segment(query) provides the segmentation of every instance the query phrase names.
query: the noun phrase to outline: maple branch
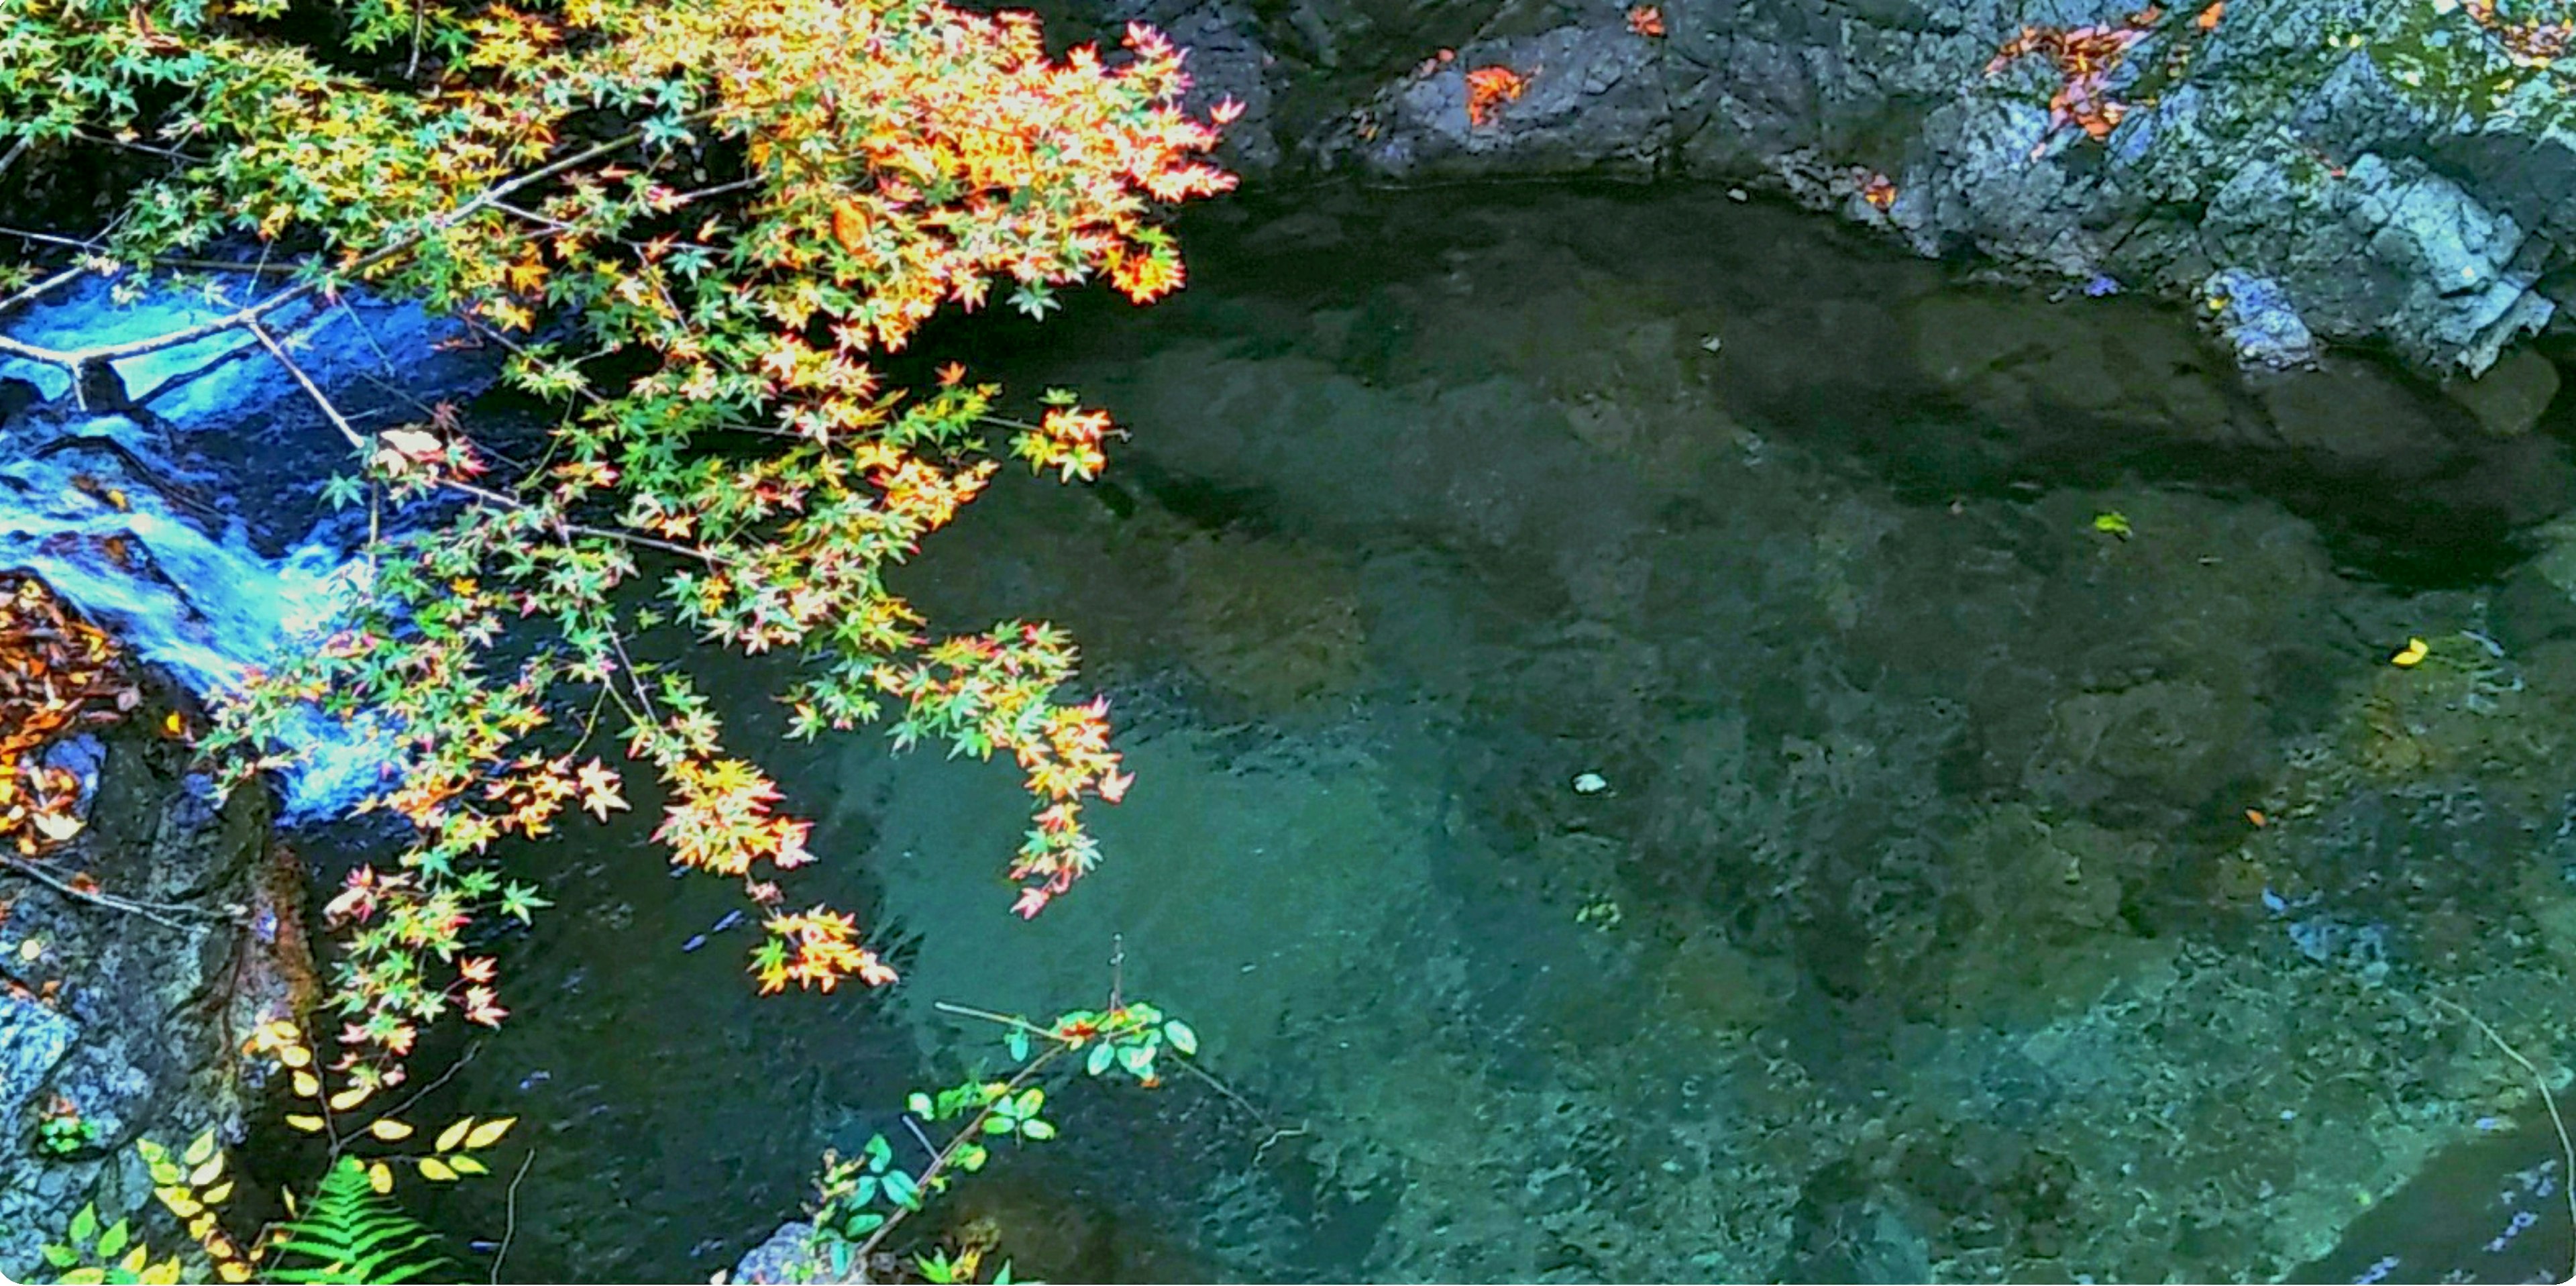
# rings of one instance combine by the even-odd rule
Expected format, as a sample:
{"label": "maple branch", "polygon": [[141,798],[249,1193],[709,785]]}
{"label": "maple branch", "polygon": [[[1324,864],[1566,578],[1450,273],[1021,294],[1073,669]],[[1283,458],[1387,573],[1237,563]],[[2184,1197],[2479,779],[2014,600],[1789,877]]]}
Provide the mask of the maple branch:
{"label": "maple branch", "polygon": [[[0,353],[80,372],[120,359],[150,354],[251,325],[275,310],[322,290],[332,278],[323,277],[288,287],[255,304],[193,326],[142,339],[66,350],[30,344],[0,334]],[[423,227],[343,265],[335,276],[353,277],[414,249],[424,241],[503,201],[514,192],[645,141],[646,133],[638,129],[576,152],[499,184],[428,221]],[[714,115],[712,108],[681,118],[682,123],[697,123]],[[84,244],[37,234],[17,233],[22,236],[76,245]]]}
{"label": "maple branch", "polygon": [[[254,320],[242,323],[249,333],[280,363],[350,445],[365,454],[372,446],[301,367],[276,341],[271,334]],[[571,534],[589,535],[688,556],[715,566],[727,566],[735,560],[716,552],[640,535],[599,528],[556,519],[551,522],[569,545]],[[529,507],[526,502],[460,479],[440,477],[433,480],[437,486],[504,509],[521,510]]]}

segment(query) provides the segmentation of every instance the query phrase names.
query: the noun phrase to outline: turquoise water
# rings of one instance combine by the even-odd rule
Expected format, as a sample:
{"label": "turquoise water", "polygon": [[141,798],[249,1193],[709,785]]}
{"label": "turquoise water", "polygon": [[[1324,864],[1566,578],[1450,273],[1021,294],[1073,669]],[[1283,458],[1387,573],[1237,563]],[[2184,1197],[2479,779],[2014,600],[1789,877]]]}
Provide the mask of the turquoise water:
{"label": "turquoise water", "polygon": [[[2555,1144],[2524,1074],[2435,999],[2468,1006],[2547,1069],[2566,1043],[2576,951],[2576,535],[2545,526],[2576,480],[2561,437],[2486,438],[2440,393],[2363,364],[2251,387],[2158,307],[1991,287],[1714,194],[1503,189],[1233,208],[1200,221],[1192,288],[1151,311],[1089,305],[1044,327],[964,326],[930,348],[1022,390],[1077,386],[1134,432],[1102,489],[1013,478],[933,543],[903,585],[941,623],[1043,615],[1078,635],[1139,782],[1099,823],[1106,865],[1031,925],[1012,918],[1001,868],[1026,818],[1007,766],[889,754],[873,735],[765,751],[829,862],[798,891],[860,908],[906,979],[884,994],[750,1000],[727,888],[668,877],[634,825],[525,852],[563,906],[514,949],[517,1016],[450,1085],[460,1110],[525,1112],[539,1152],[518,1198],[511,1278],[702,1279],[792,1214],[816,1152],[887,1126],[904,1090],[989,1045],[933,1001],[1045,1014],[1125,988],[1193,1021],[1222,1082],[1063,1095],[1067,1140],[964,1188],[960,1216],[994,1218],[1023,1272],[1063,1279],[2350,1279],[2394,1253],[2398,1276],[2522,1280],[2565,1263]],[[700,658],[745,745],[775,739],[777,664]],[[497,1231],[500,1200],[460,1191],[446,1222]],[[2420,667],[2386,662],[2412,636],[2432,648]]]}

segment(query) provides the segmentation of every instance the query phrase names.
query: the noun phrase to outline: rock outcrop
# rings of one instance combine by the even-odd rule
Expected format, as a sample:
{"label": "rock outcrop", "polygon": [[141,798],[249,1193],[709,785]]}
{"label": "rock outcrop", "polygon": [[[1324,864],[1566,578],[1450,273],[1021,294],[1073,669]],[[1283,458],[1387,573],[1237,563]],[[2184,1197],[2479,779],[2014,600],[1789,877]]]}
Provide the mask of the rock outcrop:
{"label": "rock outcrop", "polygon": [[[303,938],[303,873],[270,839],[271,804],[263,790],[245,789],[216,805],[203,777],[188,772],[186,748],[154,731],[168,707],[149,701],[97,742],[97,777],[85,829],[60,850],[0,873],[0,965],[7,979],[0,1015],[0,1173],[0,1268],[21,1277],[37,1269],[41,1244],[60,1238],[63,1222],[87,1200],[109,1215],[151,1206],[149,1180],[131,1145],[143,1135],[177,1145],[208,1129],[238,1142],[250,1093],[235,1053],[258,1019],[297,1012],[312,1000],[312,963]],[[54,1145],[39,1141],[40,1125],[47,1117],[81,1122]],[[65,887],[95,890],[128,910],[73,896]],[[175,1250],[175,1229],[155,1243]]]}
{"label": "rock outcrop", "polygon": [[[1229,160],[1257,180],[1281,184],[1339,175],[1383,182],[1538,175],[1686,176],[1763,187],[1880,227],[1925,255],[1979,254],[2011,271],[2232,305],[2202,290],[2214,277],[2266,284],[2267,314],[2250,334],[2232,317],[2221,324],[2251,363],[2299,363],[2301,335],[2390,347],[2419,369],[2447,375],[2483,372],[2512,341],[2548,326],[2575,282],[2566,245],[2576,243],[2576,110],[2552,57],[2569,42],[2567,22],[2513,21],[2484,6],[2347,0],[2235,0],[2169,9],[2114,0],[1668,0],[1632,8],[1611,0],[1306,0],[1254,7],[1232,0],[1112,0],[1078,18],[1158,21],[1191,48],[1202,95],[1246,102]],[[1471,112],[1469,74],[1508,68],[1521,91]]]}

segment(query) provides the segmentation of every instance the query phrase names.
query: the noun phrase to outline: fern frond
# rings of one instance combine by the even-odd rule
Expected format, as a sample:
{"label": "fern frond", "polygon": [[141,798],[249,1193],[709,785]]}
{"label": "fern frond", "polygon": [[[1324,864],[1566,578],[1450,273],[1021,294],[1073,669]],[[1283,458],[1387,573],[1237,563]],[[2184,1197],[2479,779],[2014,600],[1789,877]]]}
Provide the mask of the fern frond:
{"label": "fern frond", "polygon": [[398,1283],[416,1281],[450,1262],[430,1250],[438,1236],[372,1187],[361,1163],[343,1156],[325,1176],[299,1216],[281,1225],[269,1250],[278,1257],[265,1274],[279,1283]]}

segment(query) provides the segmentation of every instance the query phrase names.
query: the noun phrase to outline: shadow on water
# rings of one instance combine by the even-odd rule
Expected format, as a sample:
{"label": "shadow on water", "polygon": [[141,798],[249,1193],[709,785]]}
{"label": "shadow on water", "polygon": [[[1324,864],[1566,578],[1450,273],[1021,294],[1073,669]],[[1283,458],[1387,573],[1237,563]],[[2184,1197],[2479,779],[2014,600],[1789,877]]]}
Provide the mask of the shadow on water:
{"label": "shadow on water", "polygon": [[[525,853],[566,905],[515,947],[520,1013],[449,1087],[462,1111],[518,1110],[540,1126],[509,1275],[671,1278],[721,1267],[789,1211],[815,1152],[862,1139],[914,1083],[952,1076],[993,1045],[930,1007],[943,999],[1036,1014],[1097,1001],[1120,941],[1127,988],[1191,1019],[1228,1094],[1185,1079],[1158,1093],[1068,1092],[1063,1143],[1005,1159],[957,1208],[1001,1225],[1022,1271],[1092,1279],[2237,1279],[2360,1274],[2380,1258],[2516,1281],[2566,1248],[2548,1219],[2491,1256],[2494,1186],[2533,1164],[2538,1113],[2520,1073],[2425,999],[2468,1003],[2545,1065],[2566,1040],[2576,936],[2576,531],[2551,525],[2576,479],[2562,440],[2488,433],[2449,395],[2361,362],[2267,381],[2241,378],[2169,309],[1975,286],[1786,212],[1699,193],[1506,189],[1225,207],[1196,221],[1192,289],[1147,313],[1087,300],[1042,329],[990,319],[924,340],[1016,390],[1077,387],[1134,432],[1102,489],[999,483],[901,577],[936,623],[1045,616],[1077,634],[1139,784],[1099,821],[1106,864],[1029,925],[995,876],[1027,823],[1010,771],[848,739],[764,753],[830,861],[798,891],[862,911],[907,979],[878,996],[746,1001],[730,890],[662,876],[639,821]],[[776,742],[775,665],[697,659],[744,745]],[[497,1198],[459,1192],[455,1226],[499,1227]],[[2422,666],[2385,663],[2411,635],[2430,640]]]}

